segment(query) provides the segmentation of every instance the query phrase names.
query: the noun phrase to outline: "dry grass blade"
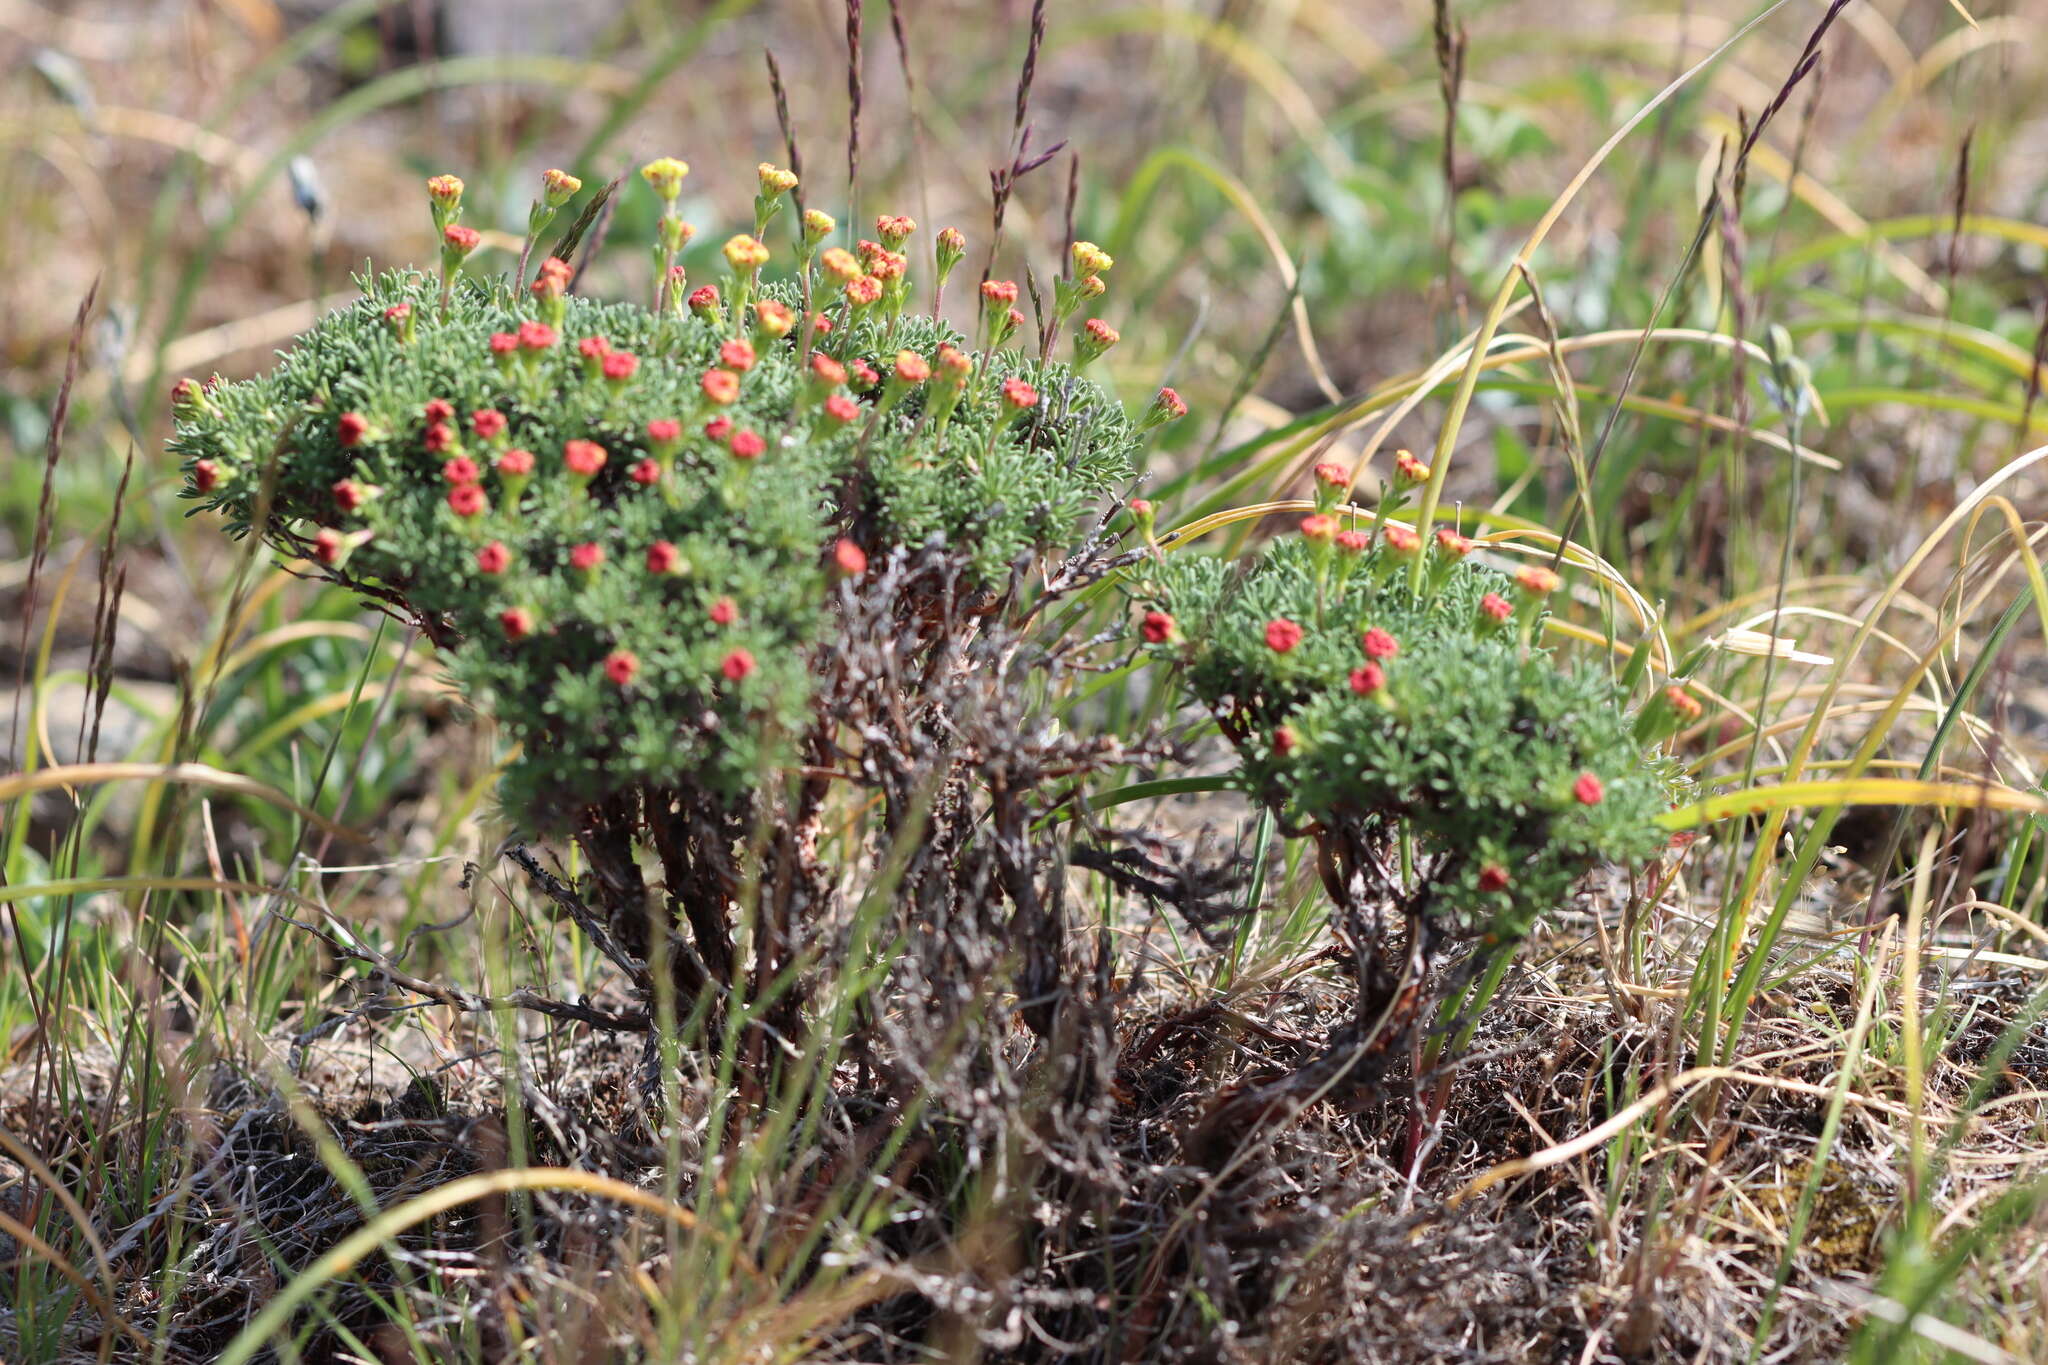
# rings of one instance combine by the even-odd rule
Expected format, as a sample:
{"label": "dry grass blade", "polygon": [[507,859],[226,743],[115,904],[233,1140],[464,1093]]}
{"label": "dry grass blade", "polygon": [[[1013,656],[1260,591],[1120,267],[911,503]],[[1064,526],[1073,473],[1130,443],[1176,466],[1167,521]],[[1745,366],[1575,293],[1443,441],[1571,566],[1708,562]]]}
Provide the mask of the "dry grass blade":
{"label": "dry grass blade", "polygon": [[[1647,118],[1786,4],[1788,0],[1777,0],[1742,26],[1731,37],[1650,98],[1603,143],[1556,197],[1528,235],[1506,273],[1498,294],[1478,330],[1446,419],[1441,426],[1430,471],[1417,518],[1419,532],[1426,537],[1432,526],[1455,450],[1459,428],[1472,400],[1485,355],[1490,348],[1493,336],[1511,303],[1523,269],[1532,265],[1535,253],[1567,209],[1605,161]],[[1846,0],[1836,0],[1825,22],[1831,22]],[[1421,562],[1417,561],[1414,582],[1420,582]]]}
{"label": "dry grass blade", "polygon": [[772,49],[764,48],[763,52],[779,129],[783,138],[788,168],[798,179],[791,195],[799,216],[803,214],[805,206],[805,189],[803,181],[803,163],[795,131],[786,88],[779,65]]}
{"label": "dry grass blade", "polygon": [[548,254],[554,258],[566,261],[575,260],[579,248],[587,238],[592,238],[592,246],[576,264],[577,281],[587,268],[602,233],[599,223],[601,217],[608,220],[614,197],[626,174],[623,170],[588,201],[578,215],[553,243]]}
{"label": "dry grass blade", "polygon": [[48,767],[29,773],[0,777],[0,802],[15,800],[36,791],[86,786],[106,782],[132,781],[206,787],[256,798],[349,842],[361,841],[362,835],[343,826],[271,786],[248,777],[195,762],[160,764],[132,762],[100,762]]}
{"label": "dry grass blade", "polygon": [[863,73],[863,0],[845,0],[845,25],[848,114],[847,161],[848,202],[852,207],[853,227],[858,228],[859,180],[862,117],[864,100]]}
{"label": "dry grass blade", "polygon": [[77,378],[88,318],[96,299],[99,282],[96,276],[79,305],[71,330],[63,376],[52,411],[46,439],[43,477],[38,502],[33,542],[18,626],[18,655],[10,749],[19,754],[21,706],[28,674],[29,642],[39,584],[55,523],[56,499],[56,470],[62,455],[65,427]]}

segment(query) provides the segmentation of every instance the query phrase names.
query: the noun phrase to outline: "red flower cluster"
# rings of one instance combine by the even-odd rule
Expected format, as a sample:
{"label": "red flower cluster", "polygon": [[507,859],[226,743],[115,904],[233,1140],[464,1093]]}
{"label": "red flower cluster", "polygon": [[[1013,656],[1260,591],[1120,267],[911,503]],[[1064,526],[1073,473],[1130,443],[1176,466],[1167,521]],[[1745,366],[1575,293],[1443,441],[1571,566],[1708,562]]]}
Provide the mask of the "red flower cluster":
{"label": "red flower cluster", "polygon": [[1703,713],[1703,706],[1687,689],[1679,685],[1674,684],[1663,688],[1663,697],[1683,721],[1697,721]]}
{"label": "red flower cluster", "polygon": [[537,297],[556,297],[566,291],[572,277],[571,269],[567,263],[556,257],[548,257],[539,267],[530,291]]}
{"label": "red flower cluster", "polygon": [[1377,627],[1371,627],[1364,632],[1362,642],[1363,648],[1369,659],[1380,662],[1390,661],[1399,653],[1399,644],[1389,632]]}
{"label": "red flower cluster", "polygon": [[1264,631],[1264,639],[1269,649],[1280,654],[1288,653],[1298,646],[1304,635],[1303,628],[1294,621],[1284,618],[1277,618],[1268,622]]}
{"label": "red flower cluster", "polygon": [[714,368],[706,371],[701,380],[702,391],[711,402],[723,406],[736,402],[739,396],[740,376],[728,369]]}

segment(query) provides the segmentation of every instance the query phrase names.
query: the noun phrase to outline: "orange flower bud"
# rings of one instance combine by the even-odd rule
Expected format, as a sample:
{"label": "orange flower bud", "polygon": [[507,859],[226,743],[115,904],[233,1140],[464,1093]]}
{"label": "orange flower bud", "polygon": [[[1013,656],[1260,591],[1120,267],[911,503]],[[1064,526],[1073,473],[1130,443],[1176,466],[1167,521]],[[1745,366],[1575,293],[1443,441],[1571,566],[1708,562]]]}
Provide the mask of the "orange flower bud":
{"label": "orange flower bud", "polygon": [[644,165],[639,173],[663,201],[672,201],[678,197],[681,183],[691,170],[688,164],[672,157],[661,157]]}
{"label": "orange flower bud", "polygon": [[1110,270],[1114,264],[1113,258],[1094,243],[1086,241],[1076,241],[1072,247],[1071,252],[1076,274],[1083,276],[1095,275]]}
{"label": "orange flower bud", "polygon": [[559,209],[581,190],[583,184],[580,179],[561,170],[550,168],[543,173],[543,201],[548,209]]}
{"label": "orange flower bud", "polygon": [[729,265],[736,273],[747,273],[758,269],[767,263],[770,257],[768,248],[749,234],[738,234],[728,240],[722,250]]}
{"label": "orange flower bud", "polygon": [[702,391],[711,402],[724,406],[736,402],[739,395],[740,382],[738,374],[726,369],[714,368],[706,371],[701,380]]}
{"label": "orange flower bud", "polygon": [[859,545],[849,539],[841,538],[834,545],[832,556],[834,570],[844,577],[858,577],[866,572],[869,558]]}

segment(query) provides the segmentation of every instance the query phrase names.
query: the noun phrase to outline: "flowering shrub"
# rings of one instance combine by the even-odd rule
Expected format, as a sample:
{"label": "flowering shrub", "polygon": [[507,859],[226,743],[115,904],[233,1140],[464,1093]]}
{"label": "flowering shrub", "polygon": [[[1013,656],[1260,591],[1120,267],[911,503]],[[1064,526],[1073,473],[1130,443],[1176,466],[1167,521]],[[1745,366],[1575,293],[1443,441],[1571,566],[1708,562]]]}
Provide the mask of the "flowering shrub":
{"label": "flowering shrub", "polygon": [[[1389,508],[1429,477],[1408,455],[1370,530],[1346,525],[1335,506],[1349,473],[1318,468],[1318,509],[1246,569],[1213,558],[1174,554],[1155,565],[1146,588],[1154,604],[1140,618],[1143,649],[1183,672],[1191,690],[1208,707],[1242,763],[1238,779],[1277,813],[1283,833],[1311,837],[1347,964],[1352,1006],[1308,1061],[1220,1095],[1189,1133],[1188,1150],[1198,1161],[1231,1151],[1245,1131],[1315,1097],[1366,1093],[1406,1056],[1426,1072],[1447,1042],[1459,1047],[1533,921],[1599,862],[1652,856],[1663,840],[1654,819],[1672,800],[1677,773],[1655,747],[1697,703],[1677,684],[1632,719],[1626,688],[1595,668],[1562,668],[1536,642],[1547,598],[1562,585],[1553,570],[1523,567],[1512,579],[1470,562],[1471,542],[1449,527],[1425,544],[1411,528],[1386,521]],[[1478,938],[1454,972],[1434,973],[1447,938]],[[1435,1100],[1417,1103],[1407,1158],[1414,1161]],[[1402,1046],[1426,1025],[1419,1049]]]}
{"label": "flowering shrub", "polygon": [[[816,209],[800,217],[781,277],[766,236],[796,178],[763,165],[753,231],[726,242],[721,279],[690,291],[676,256],[694,233],[673,211],[686,165],[664,157],[642,173],[665,207],[657,232],[655,307],[600,302],[569,293],[570,267],[544,258],[527,288],[469,282],[460,269],[480,237],[460,223],[462,183],[444,175],[428,183],[433,222],[442,242],[439,278],[399,271],[361,282],[366,297],[316,324],[265,377],[176,388],[173,444],[202,503],[423,626],[466,694],[523,746],[505,781],[505,805],[530,823],[560,828],[586,806],[638,789],[693,788],[731,805],[814,723],[808,705],[836,581],[860,579],[874,553],[935,545],[963,558],[967,587],[990,597],[1005,589],[1014,565],[1060,544],[1086,505],[1128,474],[1136,428],[1113,399],[1070,367],[1008,346],[1021,321],[1014,284],[985,284],[977,337],[910,309],[909,219],[885,215],[856,250],[824,246],[836,225]],[[1111,262],[1084,242],[1061,289],[1062,325]],[[530,220],[528,247],[578,183],[551,171]],[[935,251],[939,283],[961,257],[960,234],[948,228]],[[1106,347],[1101,325],[1071,343],[1082,364]]]}
{"label": "flowering shrub", "polygon": [[[1276,809],[1290,828],[1313,830],[1332,847],[1325,874],[1342,904],[1355,898],[1354,877],[1391,894],[1374,868],[1400,828],[1413,835],[1429,925],[1515,938],[1597,861],[1646,858],[1661,845],[1654,818],[1671,804],[1675,769],[1651,747],[1689,697],[1676,690],[1640,717],[1625,715],[1626,695],[1605,671],[1560,667],[1535,638],[1556,574],[1533,566],[1510,578],[1466,560],[1472,544],[1446,527],[1425,554],[1416,535],[1403,525],[1341,529],[1330,491],[1349,482],[1342,470],[1326,473],[1324,509],[1302,521],[1300,535],[1275,541],[1246,573],[1217,558],[1168,556],[1149,576],[1156,605],[1139,624],[1149,652],[1178,668],[1238,751],[1247,785]],[[1417,558],[1423,558],[1420,592],[1411,587]]]}

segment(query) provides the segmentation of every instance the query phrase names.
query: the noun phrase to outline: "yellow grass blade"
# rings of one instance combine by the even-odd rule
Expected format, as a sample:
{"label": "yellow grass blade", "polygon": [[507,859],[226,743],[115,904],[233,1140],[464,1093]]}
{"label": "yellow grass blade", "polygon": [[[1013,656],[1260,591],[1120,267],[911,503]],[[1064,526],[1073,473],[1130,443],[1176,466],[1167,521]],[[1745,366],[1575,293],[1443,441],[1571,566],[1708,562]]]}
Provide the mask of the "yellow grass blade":
{"label": "yellow grass blade", "polygon": [[453,1208],[495,1194],[534,1189],[578,1190],[651,1212],[687,1229],[697,1226],[692,1211],[627,1183],[589,1172],[563,1168],[538,1167],[499,1170],[473,1176],[437,1187],[380,1214],[292,1278],[238,1335],[219,1359],[219,1365],[242,1365],[280,1336],[294,1311],[327,1283],[347,1273],[363,1258],[401,1232]]}
{"label": "yellow grass blade", "polygon": [[288,811],[327,832],[352,839],[357,837],[353,832],[268,784],[199,763],[157,764],[134,762],[104,762],[61,766],[0,778],[0,802],[8,802],[40,790],[131,780],[198,786],[254,797]]}
{"label": "yellow grass blade", "polygon": [[1658,821],[1663,827],[1676,830],[1692,828],[1739,816],[1808,807],[1840,806],[1845,804],[1996,809],[2048,815],[2048,799],[1995,783],[1936,783],[1904,779],[1869,777],[1837,780],[1807,780],[1721,793],[1667,812]]}

